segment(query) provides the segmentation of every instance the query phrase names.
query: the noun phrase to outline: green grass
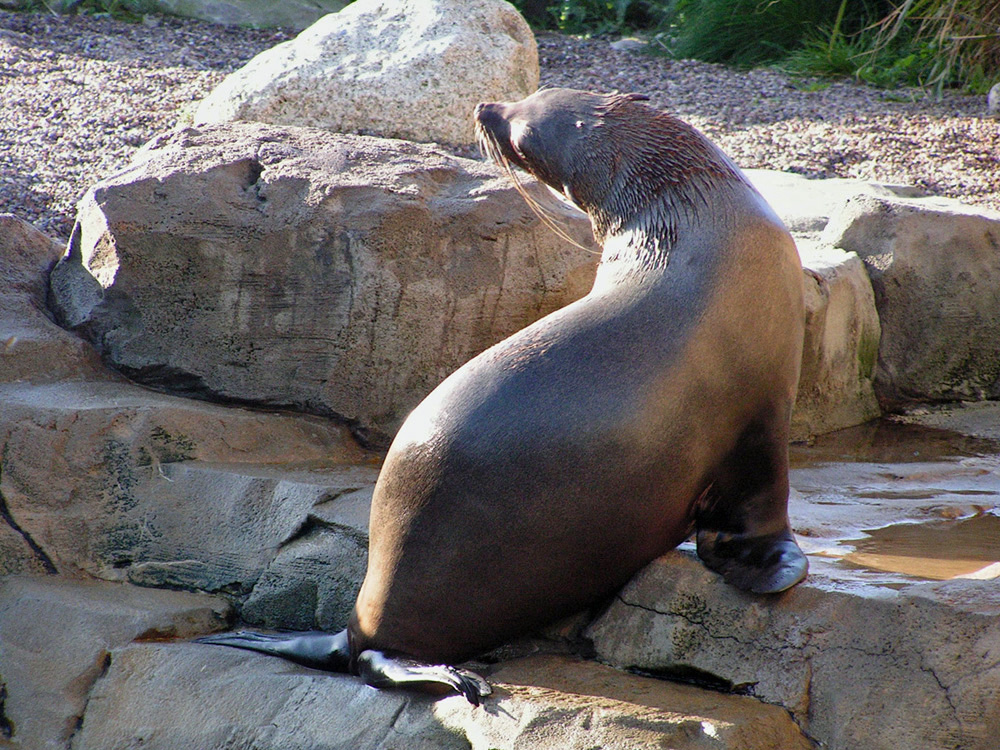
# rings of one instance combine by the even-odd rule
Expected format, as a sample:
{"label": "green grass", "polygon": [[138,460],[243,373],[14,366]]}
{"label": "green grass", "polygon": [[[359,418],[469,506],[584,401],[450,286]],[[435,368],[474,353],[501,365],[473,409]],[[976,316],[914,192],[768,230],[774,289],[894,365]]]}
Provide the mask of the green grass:
{"label": "green grass", "polygon": [[20,9],[28,11],[87,15],[111,17],[117,20],[135,23],[141,21],[143,14],[155,11],[155,4],[150,0],[22,0]]}
{"label": "green grass", "polygon": [[911,0],[854,34],[845,34],[836,26],[811,35],[801,47],[791,52],[781,65],[785,70],[811,75],[852,77],[879,87],[919,86],[940,95],[945,88],[959,88],[974,93],[983,94],[1000,78],[1000,5],[984,0]]}

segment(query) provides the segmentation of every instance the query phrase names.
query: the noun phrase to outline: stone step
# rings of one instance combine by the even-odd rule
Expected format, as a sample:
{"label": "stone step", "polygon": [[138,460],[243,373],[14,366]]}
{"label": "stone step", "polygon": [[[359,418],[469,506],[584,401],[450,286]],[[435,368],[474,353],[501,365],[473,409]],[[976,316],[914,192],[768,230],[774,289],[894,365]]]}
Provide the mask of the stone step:
{"label": "stone step", "polygon": [[316,748],[354,750],[404,748],[411,750],[453,748],[538,750],[607,747],[692,749],[708,747],[737,750],[804,750],[812,746],[784,710],[754,700],[627,674],[601,665],[560,656],[531,657],[506,664],[491,676],[496,691],[487,704],[475,709],[458,695],[438,699],[408,691],[372,690],[353,677],[320,673],[266,656],[193,644],[141,643],[114,652],[106,675],[95,685],[74,750],[141,746],[147,750],[188,747]]}
{"label": "stone step", "polygon": [[146,589],[124,584],[50,576],[9,576],[0,580],[0,746],[29,750],[67,748],[85,718],[91,689],[108,670],[115,650],[139,641],[188,638],[224,627],[231,614],[230,605],[220,598],[191,593]]}

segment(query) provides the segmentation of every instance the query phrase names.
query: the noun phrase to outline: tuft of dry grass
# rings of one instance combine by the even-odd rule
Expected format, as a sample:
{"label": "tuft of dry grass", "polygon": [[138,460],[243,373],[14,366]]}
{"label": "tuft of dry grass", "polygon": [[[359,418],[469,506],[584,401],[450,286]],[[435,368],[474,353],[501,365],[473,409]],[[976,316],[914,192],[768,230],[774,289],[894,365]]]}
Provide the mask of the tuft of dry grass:
{"label": "tuft of dry grass", "polygon": [[986,89],[1000,73],[1000,3],[995,0],[906,0],[876,24],[878,35],[875,51],[885,48],[906,33],[912,33],[911,42],[929,45],[935,53],[923,83],[938,92],[959,80],[976,89]]}

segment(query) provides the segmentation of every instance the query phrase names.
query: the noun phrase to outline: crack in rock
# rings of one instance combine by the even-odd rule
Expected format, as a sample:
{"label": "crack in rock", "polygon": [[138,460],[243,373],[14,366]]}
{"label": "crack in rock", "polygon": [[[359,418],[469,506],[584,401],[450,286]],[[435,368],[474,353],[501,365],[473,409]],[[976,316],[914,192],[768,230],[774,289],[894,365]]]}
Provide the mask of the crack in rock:
{"label": "crack in rock", "polygon": [[[30,534],[17,523],[1,490],[0,491],[0,518],[14,531],[21,536],[35,557],[49,575],[58,574],[58,570],[43,548],[34,540]],[[0,483],[2,483],[3,467],[0,462]]]}
{"label": "crack in rock", "polygon": [[80,712],[75,718],[75,722],[73,730],[67,740],[67,747],[72,747],[74,740],[83,727],[87,710],[91,697],[94,688],[99,681],[107,675],[111,665],[112,657],[110,652],[104,651],[101,657],[99,666],[97,672],[90,681],[85,694],[83,705]]}

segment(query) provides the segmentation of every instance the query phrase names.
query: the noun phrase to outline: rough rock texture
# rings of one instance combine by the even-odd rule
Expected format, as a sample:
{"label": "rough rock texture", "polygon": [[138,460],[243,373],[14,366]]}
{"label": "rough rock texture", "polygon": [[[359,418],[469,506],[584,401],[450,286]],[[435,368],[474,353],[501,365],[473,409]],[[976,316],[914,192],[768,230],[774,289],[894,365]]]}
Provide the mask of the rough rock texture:
{"label": "rough rock texture", "polygon": [[[67,258],[53,271],[52,294],[62,322],[89,335],[108,362],[136,379],[184,393],[270,405],[287,405],[347,419],[369,438],[381,442],[440,380],[481,350],[589,291],[598,255],[560,240],[537,219],[506,177],[494,168],[413,143],[235,122],[202,130],[188,129],[151,143],[134,167],[95,186],[81,203],[79,227]],[[556,207],[565,228],[582,246],[595,248],[588,220],[581,213]]]}
{"label": "rough rock texture", "polygon": [[914,401],[1000,398],[1000,263],[1000,213],[972,208],[952,200],[939,198],[903,199],[863,194],[850,200],[828,225],[823,236],[826,243],[857,253],[866,264],[873,286],[882,329],[876,373],[876,392],[885,405],[894,406]]}
{"label": "rough rock texture", "polygon": [[804,293],[806,323],[800,384],[793,414],[792,437],[797,440],[862,423],[879,415],[880,411],[874,391],[874,367],[879,338],[879,322],[870,282],[864,267],[856,255],[835,249],[820,240],[822,230],[850,197],[862,192],[889,196],[914,194],[913,188],[877,185],[849,179],[811,180],[795,175],[764,170],[746,170],[747,176],[774,209],[795,238],[804,269]]}
{"label": "rough rock texture", "polygon": [[[341,488],[355,489],[373,481],[375,469],[344,429],[319,418],[254,412],[158,394],[126,383],[71,382],[47,385],[16,384],[0,387],[0,491],[4,519],[25,541],[0,560],[0,571],[9,572],[31,567],[117,579],[127,575],[145,583],[216,590],[231,587],[240,593],[254,582],[281,542],[292,536],[314,503]],[[260,475],[245,464],[306,462],[329,466],[328,490]],[[186,461],[235,463],[235,468],[224,474],[201,463],[190,465]]]}
{"label": "rough rock texture", "polygon": [[996,712],[997,688],[1000,683],[1000,595],[978,581],[952,581],[908,585],[900,589],[871,586],[861,597],[839,582],[815,559],[807,582],[776,598],[752,597],[729,587],[684,553],[674,552],[648,566],[620,594],[605,615],[590,628],[599,656],[613,664],[668,674],[702,672],[764,700],[788,707],[805,731],[831,749],[858,750],[902,747],[992,749],[1000,732],[1000,715]]}
{"label": "rough rock texture", "polygon": [[[516,750],[608,748],[727,748],[743,750],[804,750],[811,745],[783,710],[751,700],[619,673],[607,667],[560,657],[540,657],[509,663],[491,676],[497,691],[486,705],[475,710],[458,695],[439,700],[400,691],[372,691],[351,677],[323,675],[269,657],[195,645],[138,644],[114,653],[108,673],[95,687],[75,749],[141,746],[149,750],[178,747],[339,748],[346,750],[430,749],[446,748]],[[170,694],[169,702],[157,698]]]}
{"label": "rough rock texture", "polygon": [[[366,571],[368,542],[367,533],[350,524],[324,522],[317,520],[322,513],[322,508],[314,508],[307,520],[307,530],[283,545],[278,553],[256,581],[252,591],[241,608],[241,618],[251,624],[268,628],[307,630],[316,629],[336,632],[345,628]],[[371,488],[358,491],[370,502]],[[337,497],[326,505],[340,504],[341,497]]]}
{"label": "rough rock texture", "polygon": [[303,29],[316,21],[324,15],[341,10],[349,0],[284,0],[277,2],[270,0],[153,0],[152,6],[160,12],[178,16],[195,18],[223,25],[238,25],[256,27],[282,27]]}
{"label": "rough rock texture", "polygon": [[0,577],[0,737],[11,741],[9,745],[0,740],[0,746],[39,750],[43,748],[67,748],[88,706],[90,688],[103,676],[111,661],[110,652],[137,640],[156,640],[166,638],[188,638],[223,628],[230,610],[222,599],[196,594],[151,590],[110,583],[49,577]]}
{"label": "rough rock texture", "polygon": [[800,382],[792,418],[792,439],[796,440],[863,423],[881,414],[874,390],[874,371],[880,333],[880,326],[870,282],[864,267],[857,255],[812,244],[800,238],[798,244],[804,267],[804,293],[806,321]]}
{"label": "rough rock texture", "polygon": [[46,306],[48,291],[46,281],[49,270],[63,254],[63,249],[29,224],[9,214],[0,214],[0,286],[3,290],[0,300],[0,381],[6,383],[25,380],[37,383],[86,377],[102,379],[112,377],[103,368],[92,347],[79,337],[69,333],[56,324]]}
{"label": "rough rock texture", "polygon": [[539,77],[537,48],[530,28],[511,5],[501,0],[357,0],[341,12],[325,16],[294,39],[262,53],[225,79],[200,105],[195,115],[195,123],[225,122],[234,119],[319,127],[339,132],[354,132],[423,141],[463,144],[473,143],[472,109],[479,101],[518,100],[537,89]]}

